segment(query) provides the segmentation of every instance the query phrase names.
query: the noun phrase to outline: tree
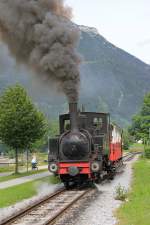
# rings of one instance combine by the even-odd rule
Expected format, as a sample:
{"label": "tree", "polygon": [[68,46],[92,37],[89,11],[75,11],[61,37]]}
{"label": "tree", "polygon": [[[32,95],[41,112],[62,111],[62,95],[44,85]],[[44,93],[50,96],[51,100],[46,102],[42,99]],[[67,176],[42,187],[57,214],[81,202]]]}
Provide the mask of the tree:
{"label": "tree", "polygon": [[127,129],[124,129],[123,132],[123,148],[124,150],[128,150],[133,141]]}
{"label": "tree", "polygon": [[144,140],[148,141],[149,140],[150,124],[150,91],[149,93],[145,95],[143,103],[141,110],[138,114],[133,117],[132,121],[132,125],[129,129],[130,134],[134,136],[136,140]]}
{"label": "tree", "polygon": [[59,131],[59,124],[57,120],[50,120],[49,122],[48,120],[47,127],[47,131],[44,136],[33,144],[31,148],[32,151],[35,151],[35,149],[39,149],[39,147],[41,151],[45,150],[46,149],[47,151],[48,145],[48,138],[52,137],[56,137],[54,136],[58,135]]}
{"label": "tree", "polygon": [[17,85],[8,88],[0,98],[0,137],[1,141],[7,145],[15,150],[16,165],[15,169],[15,173],[18,173],[18,152],[23,150],[24,149],[30,149],[30,148],[34,142],[35,142],[39,139],[45,134],[46,130],[46,121],[43,114],[38,110],[35,107],[31,100],[27,95],[25,89],[21,86],[17,84]]}

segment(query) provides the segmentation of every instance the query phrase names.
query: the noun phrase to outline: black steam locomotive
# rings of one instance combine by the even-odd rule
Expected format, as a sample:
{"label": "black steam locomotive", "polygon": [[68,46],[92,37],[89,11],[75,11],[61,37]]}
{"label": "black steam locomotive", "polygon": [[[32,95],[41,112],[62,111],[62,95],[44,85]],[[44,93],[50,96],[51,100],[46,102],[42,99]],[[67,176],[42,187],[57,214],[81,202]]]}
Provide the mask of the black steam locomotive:
{"label": "black steam locomotive", "polygon": [[107,113],[81,112],[77,110],[77,103],[69,103],[69,109],[70,113],[68,114],[60,115],[59,121],[60,127],[60,134],[56,137],[49,140],[49,154],[48,158],[49,166],[49,171],[59,176],[62,181],[67,188],[71,183],[78,184],[88,183],[95,182],[99,182],[106,174],[112,177],[117,164],[121,161],[122,155],[122,132],[120,128],[110,123],[110,115]]}

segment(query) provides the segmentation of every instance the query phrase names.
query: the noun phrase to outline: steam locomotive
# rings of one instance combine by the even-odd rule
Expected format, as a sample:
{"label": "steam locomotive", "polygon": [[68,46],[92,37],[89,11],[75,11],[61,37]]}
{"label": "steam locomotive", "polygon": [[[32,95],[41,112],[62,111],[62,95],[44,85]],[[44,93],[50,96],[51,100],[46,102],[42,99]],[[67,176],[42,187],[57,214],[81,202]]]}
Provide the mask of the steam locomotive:
{"label": "steam locomotive", "polygon": [[110,123],[110,115],[107,113],[85,112],[79,112],[77,108],[77,103],[69,103],[69,113],[67,114],[60,115],[59,120],[60,130],[60,134],[54,138],[49,139],[49,145],[48,164],[49,171],[60,177],[62,181],[67,188],[72,184],[83,185],[81,184],[87,183],[100,182],[106,175],[113,179],[115,171],[117,167],[122,161],[122,131],[117,125]]}

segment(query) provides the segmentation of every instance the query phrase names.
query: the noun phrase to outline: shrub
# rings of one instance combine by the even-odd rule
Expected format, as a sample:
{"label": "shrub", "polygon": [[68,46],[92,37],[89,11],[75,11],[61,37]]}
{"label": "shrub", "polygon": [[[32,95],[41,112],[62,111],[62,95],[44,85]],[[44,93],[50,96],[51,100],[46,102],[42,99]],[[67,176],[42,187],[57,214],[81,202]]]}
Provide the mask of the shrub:
{"label": "shrub", "polygon": [[127,197],[127,190],[119,184],[116,188],[115,197],[116,201],[117,200],[125,201]]}
{"label": "shrub", "polygon": [[146,146],[148,147],[145,147],[145,157],[149,159],[150,159],[150,146]]}

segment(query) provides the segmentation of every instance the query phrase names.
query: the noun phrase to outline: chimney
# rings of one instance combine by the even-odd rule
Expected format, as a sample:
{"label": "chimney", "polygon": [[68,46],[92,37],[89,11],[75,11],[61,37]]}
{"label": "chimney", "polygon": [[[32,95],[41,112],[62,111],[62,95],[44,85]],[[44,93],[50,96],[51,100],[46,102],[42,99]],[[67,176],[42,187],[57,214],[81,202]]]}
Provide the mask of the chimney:
{"label": "chimney", "polygon": [[69,109],[70,117],[71,131],[73,132],[77,132],[78,130],[78,116],[77,103],[75,102],[71,103],[69,103]]}

